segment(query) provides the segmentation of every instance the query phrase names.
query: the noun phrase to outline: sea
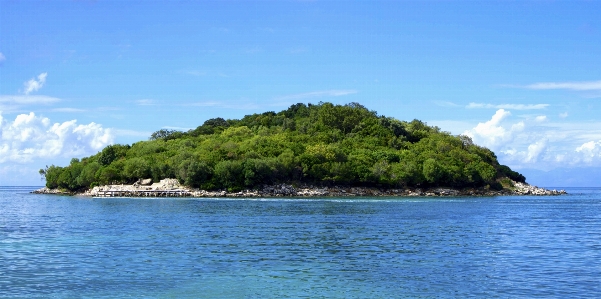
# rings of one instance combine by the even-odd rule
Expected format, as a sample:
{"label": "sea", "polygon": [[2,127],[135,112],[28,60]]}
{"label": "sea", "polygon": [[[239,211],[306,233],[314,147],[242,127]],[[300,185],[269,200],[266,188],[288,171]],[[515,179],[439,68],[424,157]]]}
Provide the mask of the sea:
{"label": "sea", "polygon": [[466,197],[292,198],[96,198],[30,194],[36,187],[0,187],[0,298],[534,298],[601,298],[601,188],[565,188],[569,195],[540,197],[532,196]]}

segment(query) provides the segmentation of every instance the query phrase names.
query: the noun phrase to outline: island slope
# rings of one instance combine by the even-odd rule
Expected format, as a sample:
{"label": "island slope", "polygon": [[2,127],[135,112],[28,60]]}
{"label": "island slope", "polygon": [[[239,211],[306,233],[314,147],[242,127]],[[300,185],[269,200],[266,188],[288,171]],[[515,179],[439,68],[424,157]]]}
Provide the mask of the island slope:
{"label": "island slope", "polygon": [[317,104],[296,104],[283,111],[248,115],[241,119],[212,118],[195,129],[184,132],[169,130],[158,130],[147,140],[128,145],[112,144],[95,155],[80,159],[73,158],[68,166],[62,167],[53,165],[40,170],[46,181],[46,188],[73,192],[83,192],[95,186],[114,184],[131,184],[142,179],[151,178],[157,182],[166,178],[175,178],[187,187],[233,192],[284,183],[289,184],[322,186],[371,187],[387,189],[402,188],[424,188],[445,187],[457,189],[466,188],[481,188],[495,190],[514,187],[515,182],[525,183],[524,176],[499,163],[495,154],[488,149],[477,145],[467,136],[456,136],[418,120],[408,122],[381,115],[357,103],[338,105],[321,102]]}

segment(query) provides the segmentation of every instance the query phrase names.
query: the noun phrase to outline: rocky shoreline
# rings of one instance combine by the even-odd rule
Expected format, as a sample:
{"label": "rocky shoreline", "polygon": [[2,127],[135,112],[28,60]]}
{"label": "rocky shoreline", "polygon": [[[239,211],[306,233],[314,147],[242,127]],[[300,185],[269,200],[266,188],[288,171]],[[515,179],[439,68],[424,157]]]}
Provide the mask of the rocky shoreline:
{"label": "rocky shoreline", "polygon": [[424,189],[414,188],[387,189],[371,187],[347,187],[343,186],[321,187],[307,185],[293,186],[288,184],[268,185],[256,190],[244,190],[239,192],[215,191],[209,191],[190,188],[180,185],[176,179],[164,179],[158,183],[142,185],[138,183],[131,185],[112,185],[98,186],[81,193],[75,193],[67,192],[55,189],[42,188],[31,193],[38,194],[78,195],[92,197],[213,197],[230,197],[249,198],[272,197],[355,197],[359,196],[368,197],[423,196],[490,196],[513,195],[525,195],[548,196],[567,194],[566,190],[550,190],[518,182],[513,182],[514,187],[510,189],[504,189],[499,191],[482,188],[470,188],[458,189],[437,187]]}

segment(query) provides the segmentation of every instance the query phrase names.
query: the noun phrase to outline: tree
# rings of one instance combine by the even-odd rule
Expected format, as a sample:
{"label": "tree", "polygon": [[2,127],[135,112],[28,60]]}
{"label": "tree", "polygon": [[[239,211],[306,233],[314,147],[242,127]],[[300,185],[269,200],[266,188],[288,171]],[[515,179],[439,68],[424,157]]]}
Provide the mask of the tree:
{"label": "tree", "polygon": [[145,159],[137,157],[129,159],[125,162],[124,167],[124,171],[123,176],[127,178],[131,181],[135,180],[140,179],[150,178],[152,176],[151,169],[151,164]]}
{"label": "tree", "polygon": [[93,162],[86,165],[85,165],[79,176],[78,176],[76,180],[78,185],[83,187],[90,186],[95,183],[95,179],[97,171],[99,170],[101,166],[98,162]]}
{"label": "tree", "polygon": [[234,161],[226,160],[220,162],[215,166],[214,173],[214,184],[218,187],[222,187],[226,188],[231,191],[236,191],[241,189],[244,185],[243,170],[243,166],[241,161]]}
{"label": "tree", "polygon": [[[61,167],[53,165],[49,166],[51,167],[46,166],[46,169],[43,170],[45,179],[46,179],[46,187],[52,189],[58,188],[59,184],[58,185],[58,180],[64,169]],[[42,171],[41,169],[40,172]]]}
{"label": "tree", "polygon": [[430,158],[423,162],[423,173],[424,177],[428,183],[434,183],[438,181],[442,178],[443,174],[443,170],[435,159],[431,158]]}
{"label": "tree", "polygon": [[98,156],[98,161],[102,166],[106,166],[110,164],[114,161],[125,156],[130,147],[129,145],[122,145],[117,144],[113,145],[109,145],[102,150]]}
{"label": "tree", "polygon": [[210,181],[213,174],[213,169],[203,161],[199,161],[192,159],[183,161],[179,166],[176,175],[178,180],[182,183],[188,186],[195,187],[199,187],[206,183]]}
{"label": "tree", "polygon": [[167,140],[181,138],[185,133],[181,132],[181,131],[165,129],[161,129],[152,133],[149,139],[152,140],[160,140],[158,139]]}
{"label": "tree", "polygon": [[244,174],[244,185],[248,187],[252,187],[257,186],[263,184],[270,184],[274,182],[277,175],[277,170],[274,161],[270,159],[248,159],[243,162]]}

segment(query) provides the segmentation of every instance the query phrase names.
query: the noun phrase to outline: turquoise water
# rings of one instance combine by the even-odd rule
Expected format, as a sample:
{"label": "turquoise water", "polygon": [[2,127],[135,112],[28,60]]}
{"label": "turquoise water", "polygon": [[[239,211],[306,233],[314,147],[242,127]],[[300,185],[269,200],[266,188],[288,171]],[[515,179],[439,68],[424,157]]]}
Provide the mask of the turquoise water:
{"label": "turquoise water", "polygon": [[571,195],[555,197],[409,198],[316,199],[247,199],[86,198],[27,194],[34,188],[16,187],[0,187],[0,298],[363,298],[412,298],[477,297],[481,298],[536,297],[601,297],[601,189],[568,189]]}

